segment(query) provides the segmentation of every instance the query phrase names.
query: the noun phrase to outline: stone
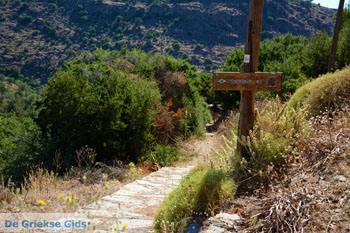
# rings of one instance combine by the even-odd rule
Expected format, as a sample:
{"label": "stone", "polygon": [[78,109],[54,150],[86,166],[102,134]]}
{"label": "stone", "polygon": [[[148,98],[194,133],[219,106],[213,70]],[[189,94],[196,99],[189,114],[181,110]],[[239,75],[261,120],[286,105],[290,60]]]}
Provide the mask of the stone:
{"label": "stone", "polygon": [[333,177],[332,176],[331,181],[339,181],[346,182],[347,180],[348,179],[344,176],[342,175],[338,175]]}
{"label": "stone", "polygon": [[241,218],[240,216],[236,214],[220,213],[221,214],[217,214],[215,217],[211,217],[209,220],[209,221],[222,222],[231,227],[235,225],[235,223],[241,220]]}

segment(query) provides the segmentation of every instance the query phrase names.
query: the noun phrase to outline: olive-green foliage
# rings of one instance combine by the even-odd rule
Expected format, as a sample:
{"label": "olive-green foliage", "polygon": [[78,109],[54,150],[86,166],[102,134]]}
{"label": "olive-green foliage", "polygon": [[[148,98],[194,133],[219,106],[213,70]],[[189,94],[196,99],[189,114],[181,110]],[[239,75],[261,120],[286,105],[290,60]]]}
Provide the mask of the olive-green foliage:
{"label": "olive-green foliage", "polygon": [[225,199],[235,194],[236,186],[232,178],[223,173],[225,172],[214,170],[202,164],[196,167],[185,177],[181,180],[180,185],[171,192],[166,200],[162,204],[158,210],[155,218],[154,227],[157,232],[184,232],[187,226],[200,214],[213,214],[220,210]]}
{"label": "olive-green foliage", "polygon": [[30,87],[24,83],[18,80],[16,81],[11,81],[10,79],[0,76],[0,113],[14,113],[18,116],[32,117],[32,118],[37,116],[37,112],[34,105],[35,102],[38,98],[38,94]]}
{"label": "olive-green foliage", "polygon": [[265,72],[282,72],[283,74],[282,93],[292,93],[306,81],[306,77],[302,74],[303,64],[303,55],[300,53],[309,42],[306,37],[298,36],[294,36],[290,34],[282,36],[276,36],[270,40],[264,40],[261,44],[260,54],[259,59],[259,70]]}
{"label": "olive-green foliage", "polygon": [[0,175],[6,180],[10,178],[13,181],[18,181],[22,179],[25,174],[33,164],[39,163],[40,156],[42,152],[42,142],[41,133],[39,127],[35,124],[31,118],[19,117],[13,114],[2,114],[0,117]]}
{"label": "olive-green foliage", "polygon": [[180,108],[184,109],[179,126],[176,130],[181,135],[202,134],[205,129],[205,123],[211,119],[204,98],[200,95],[196,85],[200,82],[200,76],[196,72],[196,67],[183,60],[177,60],[170,56],[152,55],[136,50],[130,51],[124,48],[120,51],[107,52],[100,49],[93,54],[88,53],[66,64],[49,80],[42,93],[42,99],[39,104],[39,123],[45,134],[51,141],[54,150],[60,149],[64,155],[65,165],[69,166],[73,161],[74,151],[86,145],[96,150],[98,160],[111,159],[136,160],[152,150],[157,133],[154,124],[157,111],[156,106],[161,100],[165,103],[172,99],[174,111]]}
{"label": "olive-green foliage", "polygon": [[234,127],[230,138],[224,138],[225,146],[216,151],[217,161],[220,161],[219,167],[223,170],[236,176],[240,180],[257,174],[262,175],[267,173],[269,166],[274,166],[279,169],[294,152],[295,146],[308,135],[309,131],[308,122],[306,119],[306,109],[302,108],[290,109],[283,105],[277,96],[276,100],[271,100],[264,104],[265,108],[256,112],[256,119],[254,128],[250,133],[249,137],[245,138],[240,142],[245,146],[247,146],[251,156],[248,161],[237,154],[236,148],[237,144],[236,128]]}
{"label": "olive-green foliage", "polygon": [[342,107],[344,103],[350,99],[350,67],[347,67],[340,71],[337,71],[333,74],[330,73],[322,76],[312,81],[301,87],[294,93],[292,97],[288,103],[288,108],[294,108],[300,104],[306,106],[311,117],[318,115],[328,109],[331,111],[338,108]]}
{"label": "olive-green foliage", "polygon": [[343,16],[342,24],[339,38],[339,42],[338,46],[336,64],[336,68],[340,69],[341,68],[345,66],[350,64],[350,13],[350,4],[349,6],[348,4],[347,9],[344,9]]}
{"label": "olive-green foliage", "polygon": [[[176,130],[183,135],[189,136],[193,133],[201,136],[205,131],[205,125],[210,119],[210,115],[205,100],[199,91],[202,89],[202,80],[201,75],[197,73],[197,67],[189,64],[186,60],[176,59],[168,55],[163,56],[158,54],[145,53],[137,50],[129,51],[123,49],[120,53],[115,56],[120,56],[131,64],[129,71],[138,75],[146,79],[156,80],[161,93],[163,102],[167,102],[171,99],[173,103],[173,109],[171,110],[177,111],[178,108],[184,108],[184,113],[181,118],[180,127]],[[177,78],[179,76],[185,76],[181,79]]]}
{"label": "olive-green foliage", "polygon": [[264,109],[257,111],[256,118],[256,123],[254,127],[246,141],[251,157],[247,165],[247,171],[266,171],[269,165],[280,167],[288,158],[288,156],[293,155],[296,145],[308,135],[309,131],[309,125],[306,119],[306,109],[298,107],[295,109],[286,108],[286,105],[282,104],[277,96],[275,100],[269,101]]}
{"label": "olive-green foliage", "polygon": [[[290,93],[295,91],[305,81],[305,77],[302,73],[302,62],[303,56],[301,52],[303,49],[309,42],[306,37],[296,36],[289,34],[282,36],[276,36],[270,40],[265,40],[261,43],[258,70],[264,72],[283,72],[283,80],[282,93]],[[223,71],[238,72],[243,72],[243,62],[244,50],[241,49],[236,51],[227,57],[222,68]]]}
{"label": "olive-green foliage", "polygon": [[199,90],[200,90],[201,95],[205,97],[207,103],[209,104],[213,104],[215,101],[215,92],[213,89],[213,75],[205,72],[201,72],[200,74],[200,78],[201,78]]}
{"label": "olive-green foliage", "polygon": [[[294,36],[290,34],[282,36],[276,36],[270,40],[265,40],[261,43],[258,70],[264,72],[283,72],[282,90],[281,94],[288,93],[293,93],[306,82],[308,78],[315,78],[322,74],[326,74],[328,67],[329,56],[332,40],[325,32],[318,35],[312,35],[310,40],[302,36]],[[350,27],[350,15],[348,7],[344,12],[342,28],[340,33],[338,50],[336,60],[336,68],[339,69],[350,63],[350,41],[349,37]],[[244,49],[239,49],[227,57],[221,71],[243,72],[243,63]],[[239,100],[239,96],[237,93],[235,99],[229,98],[224,98],[233,93],[220,92],[216,96],[217,102],[222,102],[229,104],[227,101],[233,103]],[[257,96],[267,96],[272,94],[269,92],[259,92]]]}
{"label": "olive-green foliage", "polygon": [[68,63],[50,78],[42,93],[42,99],[39,104],[39,124],[46,135],[50,138],[54,148],[62,150],[65,166],[71,165],[74,151],[85,145],[96,150],[98,160],[111,159],[120,159],[135,160],[149,150],[154,138],[152,134],[152,127],[156,111],[155,105],[161,99],[155,81],[143,79],[119,70],[111,54],[99,49],[95,54],[86,54]]}
{"label": "olive-green foliage", "polygon": [[322,33],[318,36],[312,35],[310,39],[310,43],[306,46],[303,53],[304,59],[304,72],[308,77],[312,77],[314,78],[319,76],[319,75],[327,73],[328,67],[329,56],[332,42],[332,40],[326,33]]}
{"label": "olive-green foliage", "polygon": [[[282,36],[277,36],[270,40],[265,40],[261,43],[258,70],[264,72],[283,72],[282,93],[292,93],[306,81],[306,77],[303,73],[303,55],[301,52],[309,42],[306,37],[296,36],[289,34]],[[243,72],[243,65],[244,50],[242,49],[237,50],[226,58],[221,70],[227,72]],[[218,92],[215,97],[217,102],[225,103],[225,105],[232,106],[239,100],[239,92]],[[257,94],[263,96],[270,95],[270,93],[265,92]]]}
{"label": "olive-green foliage", "polygon": [[146,160],[158,165],[159,167],[170,166],[172,165],[179,160],[179,151],[177,148],[173,148],[169,145],[161,145],[157,144],[151,152],[147,153],[146,158]]}

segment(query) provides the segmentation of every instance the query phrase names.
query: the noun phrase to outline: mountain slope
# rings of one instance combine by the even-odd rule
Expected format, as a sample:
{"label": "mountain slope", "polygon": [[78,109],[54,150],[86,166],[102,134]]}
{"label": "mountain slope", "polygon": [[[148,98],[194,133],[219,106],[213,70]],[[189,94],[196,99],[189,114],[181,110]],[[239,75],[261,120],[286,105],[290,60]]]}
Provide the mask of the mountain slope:
{"label": "mountain slope", "polygon": [[[192,64],[199,65],[201,69],[212,70],[221,65],[223,59],[237,47],[244,46],[249,0],[239,0],[235,1],[217,0],[212,1],[208,0],[188,1],[171,0],[165,1],[146,0],[132,1],[121,0],[117,1],[105,0],[36,0],[17,1],[3,0],[0,3],[0,73],[22,79],[26,77],[32,79],[40,79],[43,84],[65,60],[72,59],[77,53],[94,50],[99,47],[106,49],[119,49],[123,46],[139,48],[147,51],[168,53],[176,57],[189,59]],[[306,36],[323,31],[332,32],[334,10],[299,0],[290,1],[286,0],[266,0],[264,7],[263,29],[262,38],[270,38],[275,35],[287,33]]]}

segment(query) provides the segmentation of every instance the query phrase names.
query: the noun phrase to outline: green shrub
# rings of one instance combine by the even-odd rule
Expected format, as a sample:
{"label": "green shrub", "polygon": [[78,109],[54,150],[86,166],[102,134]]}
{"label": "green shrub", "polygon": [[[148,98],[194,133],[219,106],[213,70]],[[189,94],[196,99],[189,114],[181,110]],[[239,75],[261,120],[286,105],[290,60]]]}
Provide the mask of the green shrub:
{"label": "green shrub", "polygon": [[189,224],[193,222],[197,218],[209,214],[213,215],[220,210],[226,198],[233,196],[236,190],[236,186],[232,178],[228,176],[223,172],[214,170],[204,165],[200,165],[192,169],[189,175],[188,175],[181,180],[180,185],[171,192],[166,200],[161,205],[157,212],[154,223],[154,227],[157,232],[184,232]]}
{"label": "green shrub", "polygon": [[217,161],[220,161],[219,166],[221,169],[229,173],[233,173],[239,180],[259,174],[262,175],[269,171],[269,167],[281,168],[284,163],[293,155],[296,145],[305,138],[306,138],[309,132],[309,125],[306,119],[306,109],[302,108],[290,109],[285,106],[287,105],[282,105],[278,98],[264,103],[265,108],[256,112],[256,118],[255,125],[249,136],[240,142],[245,146],[247,146],[251,157],[248,161],[237,154],[236,148],[237,146],[237,137],[236,135],[237,129],[233,127],[231,138],[224,138],[225,146],[216,151]]}
{"label": "green shrub", "polygon": [[173,44],[173,46],[174,50],[179,50],[181,46],[179,41],[175,40]]}
{"label": "green shrub", "polygon": [[39,163],[40,155],[42,152],[42,142],[41,133],[39,127],[35,124],[31,118],[22,117],[18,117],[13,114],[2,114],[0,117],[0,175],[6,180],[10,178],[13,181],[20,181],[33,164]]}
{"label": "green shrub", "polygon": [[268,20],[266,21],[273,22],[274,21],[274,17],[270,16],[269,15],[266,19]]}
{"label": "green shrub", "polygon": [[19,18],[19,22],[24,25],[26,25],[32,22],[32,16],[22,16]]}
{"label": "green shrub", "polygon": [[195,46],[195,50],[201,50],[203,47],[204,46],[200,44],[196,44]]}
{"label": "green shrub", "polygon": [[55,28],[54,28],[48,24],[45,24],[43,27],[44,32],[49,36],[53,38],[56,38],[57,37],[57,33]]}
{"label": "green shrub", "polygon": [[345,66],[350,64],[350,36],[349,38],[350,32],[350,5],[348,5],[344,10],[343,14],[343,18],[339,38],[339,42],[337,54],[336,64],[336,68],[340,68],[345,67]]}
{"label": "green shrub", "polygon": [[227,23],[224,25],[224,29],[229,32],[233,30],[232,25],[231,25]]}
{"label": "green shrub", "polygon": [[30,117],[35,118],[37,115],[37,111],[35,108],[35,103],[38,98],[38,94],[29,86],[22,82],[18,80],[14,81],[9,81],[11,80],[5,77],[3,81],[0,76],[0,113],[13,113],[19,116]]}
{"label": "green shrub", "polygon": [[155,146],[153,150],[146,155],[146,160],[151,162],[155,164],[160,167],[169,166],[173,165],[173,164],[179,160],[179,153],[178,149],[174,149],[169,145],[159,145],[159,144]]}
{"label": "green shrub", "polygon": [[349,101],[350,97],[350,67],[347,67],[342,70],[334,73],[330,73],[322,76],[312,81],[301,87],[294,93],[292,97],[288,103],[288,108],[295,108],[299,104],[307,107],[310,116],[314,116],[318,115],[323,112],[327,109],[331,111],[335,109],[339,109],[343,106],[344,102]]}
{"label": "green shrub", "polygon": [[309,125],[306,119],[306,109],[298,107],[295,109],[290,109],[285,106],[287,105],[282,105],[277,96],[276,100],[268,102],[263,110],[257,112],[256,117],[256,124],[253,130],[247,139],[247,144],[252,159],[249,161],[248,168],[257,171],[266,171],[269,165],[279,167],[288,160],[288,156],[293,155],[296,145],[308,135],[309,131]]}
{"label": "green shrub", "polygon": [[304,65],[303,69],[305,74],[309,77],[315,78],[322,74],[327,73],[328,67],[329,58],[329,54],[331,49],[332,39],[328,36],[326,32],[324,32],[317,36],[313,34],[310,39],[310,43],[303,49],[303,61]]}
{"label": "green shrub", "polygon": [[65,165],[69,167],[73,162],[73,152],[85,145],[96,150],[98,160],[122,159],[134,161],[149,151],[154,140],[152,128],[156,112],[156,103],[161,99],[155,81],[142,79],[135,75],[131,75],[121,70],[113,63],[113,59],[108,59],[109,53],[99,49],[95,54],[85,54],[73,61],[65,64],[48,82],[41,94],[43,99],[38,103],[40,112],[38,122],[47,137],[51,139],[55,149],[61,149]]}
{"label": "green shrub", "polygon": [[170,101],[173,103],[169,110],[171,111],[178,112],[181,108],[183,111],[179,123],[177,124],[173,133],[178,136],[182,136],[187,137],[193,135],[191,134],[202,135],[205,131],[205,124],[210,121],[210,115],[204,97],[200,94],[201,82],[200,74],[197,73],[197,67],[190,65],[187,61],[179,59],[178,60],[168,55],[164,56],[157,54],[153,55],[149,53],[144,53],[137,50],[130,51],[122,50],[118,56],[122,55],[122,58],[126,59],[130,64],[129,72],[135,73],[146,79],[156,80],[161,93],[162,93],[162,102],[166,104]]}

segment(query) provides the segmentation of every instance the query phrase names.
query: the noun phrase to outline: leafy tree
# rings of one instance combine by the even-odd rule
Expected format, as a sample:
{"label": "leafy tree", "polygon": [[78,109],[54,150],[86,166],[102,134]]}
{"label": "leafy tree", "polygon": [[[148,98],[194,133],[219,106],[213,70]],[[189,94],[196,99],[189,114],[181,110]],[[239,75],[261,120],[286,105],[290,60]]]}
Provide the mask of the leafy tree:
{"label": "leafy tree", "polygon": [[96,150],[99,160],[121,159],[134,161],[145,153],[149,148],[154,139],[151,129],[156,112],[156,103],[160,97],[159,92],[154,81],[141,79],[136,76],[132,76],[121,70],[113,63],[114,59],[106,51],[99,50],[94,54],[87,54],[67,64],[62,68],[49,80],[42,93],[42,100],[39,104],[39,123],[46,137],[50,138],[54,148],[63,151],[65,166],[70,166],[73,162],[73,152],[85,145]]}
{"label": "leafy tree", "polygon": [[0,76],[0,113],[13,113],[19,116],[31,117],[33,118],[37,116],[37,112],[34,105],[35,102],[38,98],[38,94],[30,87],[24,83],[18,80],[12,81],[6,77]]}
{"label": "leafy tree", "polygon": [[39,163],[42,152],[42,141],[40,129],[31,118],[22,117],[18,117],[13,114],[1,114],[0,117],[0,175],[2,175],[5,180],[10,179],[13,181],[20,181],[33,164]]}
{"label": "leafy tree", "polygon": [[309,77],[313,77],[313,78],[317,77],[321,74],[323,74],[327,73],[328,68],[329,56],[332,41],[330,37],[328,36],[326,32],[324,32],[317,36],[313,34],[311,37],[310,42],[306,48],[305,48],[303,56],[304,56],[304,70],[305,74]]}
{"label": "leafy tree", "polygon": [[[261,44],[260,54],[259,59],[259,70],[265,72],[282,72],[283,76],[282,93],[292,93],[306,81],[306,78],[302,71],[303,67],[303,61],[304,57],[300,51],[303,51],[304,47],[309,44],[309,42],[306,37],[298,36],[294,36],[289,34],[282,36],[276,36],[270,40],[264,40]],[[265,92],[264,94],[269,94]]]}
{"label": "leafy tree", "polygon": [[350,13],[350,3],[345,10],[344,8],[343,15],[343,17],[341,29],[339,37],[339,41],[337,54],[336,65],[337,68],[340,69],[345,66],[350,64]]}

